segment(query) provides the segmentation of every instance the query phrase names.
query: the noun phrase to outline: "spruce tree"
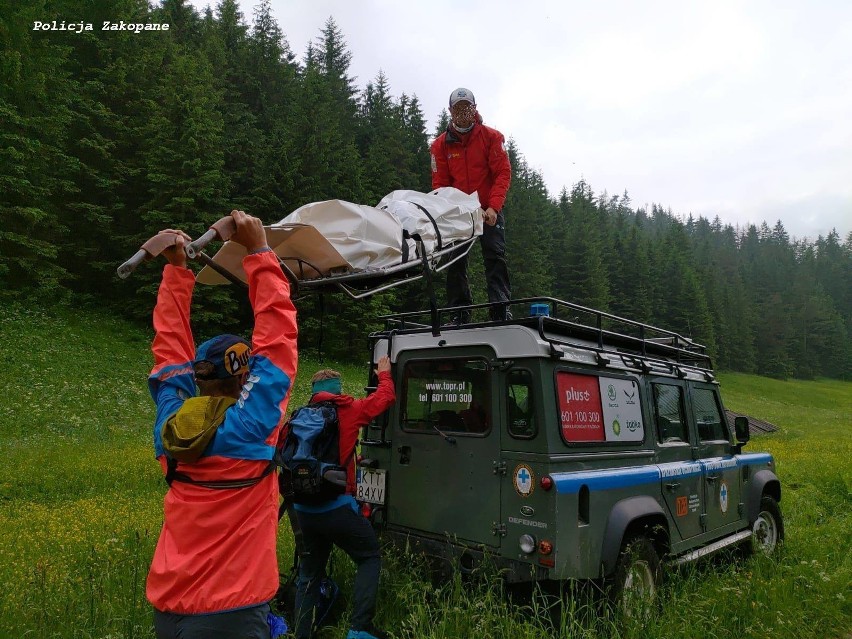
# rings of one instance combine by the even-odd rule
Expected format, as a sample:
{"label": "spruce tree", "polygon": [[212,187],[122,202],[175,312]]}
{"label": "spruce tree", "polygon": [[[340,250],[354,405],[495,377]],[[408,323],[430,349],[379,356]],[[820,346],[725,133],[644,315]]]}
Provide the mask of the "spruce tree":
{"label": "spruce tree", "polygon": [[60,295],[68,271],[58,262],[59,248],[68,231],[62,222],[59,203],[76,195],[77,188],[72,179],[77,163],[64,152],[69,128],[73,119],[72,103],[79,86],[65,68],[68,49],[60,45],[54,33],[32,30],[33,22],[45,18],[39,7],[22,3],[10,5],[0,17],[0,220],[0,276],[5,294],[25,293],[50,299]]}
{"label": "spruce tree", "polygon": [[[149,235],[162,228],[180,228],[196,238],[211,224],[229,211],[226,198],[224,171],[224,123],[220,114],[221,93],[216,89],[212,67],[204,57],[181,51],[178,45],[169,52],[164,60],[167,69],[158,85],[152,90],[145,144],[140,152],[145,168],[146,198],[137,213]],[[206,287],[195,296],[197,302],[193,320],[199,327],[219,326],[220,330],[235,325],[235,306],[225,297],[227,289]],[[139,290],[152,300],[155,293],[155,283]],[[217,299],[219,303],[202,303]]]}
{"label": "spruce tree", "polygon": [[[148,63],[153,50],[163,46],[170,36],[162,32],[146,41],[126,32],[100,31],[84,32],[73,38],[66,67],[77,83],[77,91],[71,107],[74,113],[65,150],[75,161],[75,195],[60,202],[60,214],[69,232],[60,245],[59,259],[72,276],[69,286],[73,291],[77,302],[103,296],[120,303],[132,296],[132,290],[115,277],[115,267],[139,247],[135,231],[124,225],[134,204],[136,166],[133,158],[138,148],[141,97],[152,85]],[[148,22],[151,18],[146,4],[137,0],[124,0],[117,2],[94,2],[82,8],[81,20],[96,23],[108,9],[124,20],[134,23]]]}
{"label": "spruce tree", "polygon": [[559,297],[571,302],[599,310],[607,311],[609,307],[609,294],[608,273],[604,262],[603,245],[597,220],[594,192],[585,181],[582,180],[573,187],[569,198],[562,198],[559,205],[561,221],[566,227],[561,257],[555,265],[556,277],[556,287]]}
{"label": "spruce tree", "polygon": [[431,190],[431,174],[429,156],[429,148],[425,117],[417,95],[412,95],[410,99],[404,92],[400,98],[399,105],[402,115],[403,131],[403,143],[405,150],[406,163],[403,172],[403,178],[409,187],[422,192],[427,192]]}
{"label": "spruce tree", "polygon": [[407,164],[405,141],[405,134],[402,109],[394,103],[387,78],[381,70],[376,78],[375,84],[369,82],[362,98],[359,122],[359,149],[364,161],[364,194],[367,203],[374,204],[391,191],[411,187],[406,182],[402,173]]}
{"label": "spruce tree", "polygon": [[641,233],[641,227],[637,224],[632,224],[624,237],[616,237],[614,244],[614,262],[610,277],[611,312],[618,316],[644,323],[651,323],[653,317],[652,310],[652,296],[651,268],[647,242]]}
{"label": "spruce tree", "polygon": [[503,210],[505,219],[507,254],[513,297],[519,298],[550,295],[554,287],[554,275],[551,267],[549,249],[549,238],[556,214],[554,204],[549,200],[542,176],[529,166],[511,139],[506,147],[512,168],[512,181]]}
{"label": "spruce tree", "polygon": [[272,15],[269,0],[264,0],[255,9],[253,25],[248,42],[248,68],[245,72],[249,82],[243,99],[255,116],[256,132],[254,167],[248,181],[248,191],[243,196],[249,209],[267,222],[279,221],[299,205],[292,194],[300,168],[299,153],[292,132],[296,125],[293,112],[300,95],[297,77],[299,69],[289,45]]}

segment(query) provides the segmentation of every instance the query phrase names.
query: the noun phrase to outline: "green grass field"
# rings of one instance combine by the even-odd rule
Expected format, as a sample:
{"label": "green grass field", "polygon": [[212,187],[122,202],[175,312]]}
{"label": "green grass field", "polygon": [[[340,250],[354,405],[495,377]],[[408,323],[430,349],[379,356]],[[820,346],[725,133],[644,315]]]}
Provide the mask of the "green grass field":
{"label": "green grass field", "polygon": [[[5,392],[0,414],[0,637],[128,639],[153,636],[150,609],[144,597],[144,580],[161,522],[161,501],[166,488],[149,447],[153,409],[144,381],[151,364],[147,334],[109,316],[63,310],[49,313],[12,306],[0,309],[0,383]],[[767,450],[775,456],[781,481],[787,539],[778,557],[706,561],[671,575],[664,588],[661,613],[646,623],[621,624],[579,595],[559,604],[539,593],[510,603],[492,574],[470,583],[429,584],[415,557],[387,554],[377,621],[402,638],[423,639],[470,637],[541,638],[549,637],[726,638],[852,638],[852,383],[833,381],[785,382],[738,374],[720,375],[727,407],[779,424],[780,433],[754,438],[746,450]],[[307,377],[322,365],[303,359],[291,407],[307,400]],[[346,393],[360,394],[367,375],[364,367],[343,366]],[[352,570],[344,556],[335,561],[335,574],[345,594],[351,586]],[[279,544],[281,565],[285,570],[291,560],[292,544],[289,531],[282,526]],[[344,622],[321,636],[344,637]]]}

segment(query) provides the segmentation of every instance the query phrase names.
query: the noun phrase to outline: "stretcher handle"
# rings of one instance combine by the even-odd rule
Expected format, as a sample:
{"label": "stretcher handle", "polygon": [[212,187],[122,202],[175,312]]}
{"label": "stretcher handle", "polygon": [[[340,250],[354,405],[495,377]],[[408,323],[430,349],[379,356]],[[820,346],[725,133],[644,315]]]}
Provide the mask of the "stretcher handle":
{"label": "stretcher handle", "polygon": [[230,239],[236,231],[236,224],[232,216],[228,215],[223,217],[216,222],[200,237],[186,246],[185,251],[189,258],[194,258],[212,241],[218,237],[221,241],[226,241]]}
{"label": "stretcher handle", "polygon": [[150,258],[149,254],[144,249],[139,249],[133,256],[118,267],[116,273],[120,279],[125,279],[143,262]]}
{"label": "stretcher handle", "polygon": [[279,257],[278,259],[281,269],[290,285],[291,297],[298,295],[299,289],[299,282],[298,278],[285,262],[284,260]]}
{"label": "stretcher handle", "polygon": [[116,272],[119,278],[125,279],[142,263],[160,255],[166,249],[176,244],[178,236],[173,233],[160,233],[147,240],[137,252],[128,260],[119,266]]}
{"label": "stretcher handle", "polygon": [[243,289],[247,289],[248,285],[228,270],[215,262],[203,251],[198,254],[196,259],[202,262],[204,265],[209,267],[221,275],[230,282]]}

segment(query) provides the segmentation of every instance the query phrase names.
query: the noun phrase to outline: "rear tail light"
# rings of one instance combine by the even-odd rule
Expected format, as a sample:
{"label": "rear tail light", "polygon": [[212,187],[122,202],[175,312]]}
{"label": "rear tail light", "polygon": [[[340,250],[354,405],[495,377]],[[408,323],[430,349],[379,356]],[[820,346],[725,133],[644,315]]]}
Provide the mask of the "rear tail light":
{"label": "rear tail light", "polygon": [[545,475],[540,478],[540,486],[544,491],[548,491],[552,488],[554,483],[552,477]]}
{"label": "rear tail light", "polygon": [[366,518],[370,518],[373,508],[371,504],[367,503],[363,503],[361,507],[361,514]]}
{"label": "rear tail light", "polygon": [[541,540],[538,545],[538,550],[541,555],[550,555],[553,551],[553,545],[550,541],[546,540]]}

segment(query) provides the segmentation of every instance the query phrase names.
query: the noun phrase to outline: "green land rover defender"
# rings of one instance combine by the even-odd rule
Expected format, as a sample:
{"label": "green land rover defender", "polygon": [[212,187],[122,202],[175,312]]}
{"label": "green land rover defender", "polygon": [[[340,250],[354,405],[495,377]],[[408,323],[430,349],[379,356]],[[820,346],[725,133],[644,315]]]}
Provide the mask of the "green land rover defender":
{"label": "green land rover defender", "polygon": [[372,358],[390,354],[398,398],[393,408],[366,429],[358,475],[358,497],[384,536],[469,570],[485,558],[498,566],[509,582],[578,579],[602,580],[621,602],[626,595],[647,597],[656,594],[664,564],[688,562],[735,544],[771,554],[783,538],[780,483],[770,454],[741,452],[749,437],[748,418],[737,418],[732,433],[709,357],[704,346],[671,332],[551,298],[512,301],[513,320],[440,326],[441,316],[451,311],[432,311],[431,321],[416,313],[387,316],[385,330],[371,335]]}

